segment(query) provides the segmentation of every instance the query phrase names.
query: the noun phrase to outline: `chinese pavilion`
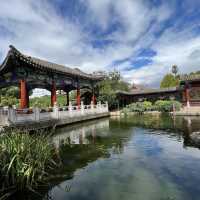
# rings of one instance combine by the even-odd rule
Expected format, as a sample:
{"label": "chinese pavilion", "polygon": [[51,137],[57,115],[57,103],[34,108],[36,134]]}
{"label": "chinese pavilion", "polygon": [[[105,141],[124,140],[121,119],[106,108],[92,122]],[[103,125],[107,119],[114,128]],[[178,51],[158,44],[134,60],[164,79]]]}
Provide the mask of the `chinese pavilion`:
{"label": "chinese pavilion", "polygon": [[197,75],[186,75],[181,77],[180,83],[180,87],[182,90],[182,101],[184,105],[191,106],[189,105],[196,106],[200,106],[200,74],[195,74]]}
{"label": "chinese pavilion", "polygon": [[186,76],[182,76],[179,84],[177,87],[158,89],[145,88],[145,87],[138,85],[133,85],[133,86],[130,92],[120,91],[117,92],[117,95],[120,106],[124,106],[134,102],[143,101],[147,100],[153,102],[157,100],[176,100],[181,101],[183,105],[188,107],[191,106],[200,106],[200,75],[184,75]]}
{"label": "chinese pavilion", "polygon": [[88,74],[83,72],[77,68],[71,68],[29,56],[23,54],[13,46],[11,46],[5,59],[0,67],[0,88],[4,88],[10,86],[19,86],[20,90],[20,109],[29,108],[29,91],[36,88],[46,89],[51,92],[51,105],[53,106],[56,101],[56,90],[62,90],[66,92],[66,104],[69,104],[69,92],[73,90],[77,90],[77,98],[76,96],[77,105],[80,106],[81,101],[81,97],[80,90],[84,88],[89,89],[92,94],[92,101],[95,102],[95,87],[98,85],[96,84],[104,78],[95,74]]}

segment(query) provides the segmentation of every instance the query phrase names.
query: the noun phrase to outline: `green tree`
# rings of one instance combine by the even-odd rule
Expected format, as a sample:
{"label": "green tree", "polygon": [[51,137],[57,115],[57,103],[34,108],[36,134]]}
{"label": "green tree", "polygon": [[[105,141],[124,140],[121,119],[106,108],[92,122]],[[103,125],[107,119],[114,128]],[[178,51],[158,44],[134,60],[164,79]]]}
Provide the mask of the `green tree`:
{"label": "green tree", "polygon": [[195,71],[197,72],[191,72],[190,75],[200,75],[200,71]]}
{"label": "green tree", "polygon": [[119,72],[115,70],[114,70],[107,75],[103,81],[99,83],[99,94],[98,101],[106,102],[107,101],[109,105],[110,109],[112,109],[117,108],[118,104],[118,101],[116,95],[116,91],[121,90],[125,91],[129,91],[129,84],[126,82],[122,80],[121,81],[121,76]]}
{"label": "green tree", "polygon": [[18,87],[12,86],[9,87],[0,89],[0,94],[3,96],[7,96],[17,98],[19,97],[19,91]]}
{"label": "green tree", "polygon": [[162,80],[160,86],[160,88],[166,88],[173,87],[177,86],[179,82],[178,78],[174,77],[170,72],[170,74],[166,74]]}
{"label": "green tree", "polygon": [[[8,87],[0,89],[0,106],[5,106],[18,105],[18,100],[20,95],[19,94],[19,88],[15,86],[11,86],[9,87]],[[29,97],[32,93],[32,90],[29,91]]]}
{"label": "green tree", "polygon": [[18,103],[19,94],[19,90],[18,88],[14,86],[10,86],[10,87],[0,89],[0,106],[8,106],[17,105]]}

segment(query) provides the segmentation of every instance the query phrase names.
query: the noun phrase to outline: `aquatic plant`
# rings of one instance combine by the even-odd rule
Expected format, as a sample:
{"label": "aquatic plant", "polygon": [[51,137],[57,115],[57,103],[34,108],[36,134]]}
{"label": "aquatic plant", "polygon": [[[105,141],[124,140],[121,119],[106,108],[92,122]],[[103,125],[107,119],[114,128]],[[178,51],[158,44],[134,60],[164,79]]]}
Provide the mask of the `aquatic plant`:
{"label": "aquatic plant", "polygon": [[45,180],[48,176],[48,171],[54,167],[55,167],[55,162],[53,161],[54,153],[54,148],[50,143],[47,137],[43,135],[34,135],[14,130],[16,131],[10,131],[0,136],[0,185],[1,189],[0,191],[1,197],[9,195],[17,191],[21,191],[30,190],[32,191],[40,185],[44,184]]}

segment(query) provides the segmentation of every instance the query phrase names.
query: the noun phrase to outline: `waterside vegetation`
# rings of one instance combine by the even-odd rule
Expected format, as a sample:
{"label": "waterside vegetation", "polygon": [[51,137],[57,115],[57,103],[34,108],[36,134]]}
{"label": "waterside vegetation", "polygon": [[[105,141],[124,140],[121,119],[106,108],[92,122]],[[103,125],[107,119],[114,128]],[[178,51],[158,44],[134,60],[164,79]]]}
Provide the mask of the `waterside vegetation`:
{"label": "waterside vegetation", "polygon": [[124,108],[123,107],[122,113],[127,114],[131,112],[140,113],[142,113],[152,111],[166,112],[170,112],[174,110],[179,111],[181,108],[181,103],[177,101],[171,100],[159,100],[154,103],[148,101],[140,102],[133,103],[128,105]]}
{"label": "waterside vegetation", "polygon": [[56,168],[55,159],[57,159],[55,149],[49,141],[49,137],[42,135],[36,135],[38,136],[28,134],[28,133],[17,130],[10,130],[0,136],[0,189],[1,187],[0,193],[1,199],[6,199],[10,196],[18,192],[33,191],[39,187],[47,183],[48,175],[50,171]]}

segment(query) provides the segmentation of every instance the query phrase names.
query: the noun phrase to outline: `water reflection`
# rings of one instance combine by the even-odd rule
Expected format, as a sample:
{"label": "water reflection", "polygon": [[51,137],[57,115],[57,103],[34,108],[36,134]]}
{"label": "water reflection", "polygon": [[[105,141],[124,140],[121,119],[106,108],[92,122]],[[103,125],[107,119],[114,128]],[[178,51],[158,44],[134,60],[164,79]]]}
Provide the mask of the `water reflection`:
{"label": "water reflection", "polygon": [[200,142],[199,138],[200,134],[200,121],[198,117],[184,117],[183,120],[184,120],[185,130],[183,137],[184,139],[184,145],[186,146],[190,146],[200,148]]}
{"label": "water reflection", "polygon": [[95,138],[99,135],[102,137],[106,137],[108,136],[109,124],[109,120],[108,118],[106,119],[102,119],[97,121],[93,121],[87,122],[83,124],[75,125],[68,127],[61,128],[57,129],[57,132],[53,138],[54,145],[55,144],[58,148],[60,142],[64,142],[66,144],[90,144],[92,141],[93,143],[95,142]]}
{"label": "water reflection", "polygon": [[190,117],[170,117],[166,115],[158,116],[150,116],[137,116],[125,118],[115,118],[98,120],[76,125],[66,128],[57,129],[57,134],[52,138],[58,150],[63,166],[57,173],[67,175],[56,179],[52,181],[52,189],[47,193],[51,198],[60,200],[69,199],[75,200],[79,199],[96,200],[104,199],[119,200],[117,199],[156,200],[164,200],[175,199],[186,200],[191,199],[198,200],[198,195],[200,191],[198,184],[200,180],[199,174],[200,162],[200,158],[199,145],[191,139],[191,134],[200,130],[200,118]]}
{"label": "water reflection", "polygon": [[157,132],[155,133],[162,134],[166,134],[170,136],[176,137],[177,140],[184,139],[183,144],[184,147],[191,146],[199,148],[200,146],[200,141],[194,141],[194,136],[192,139],[191,135],[195,132],[200,135],[200,117],[190,116],[185,117],[179,116],[159,115],[153,116],[155,115],[144,115],[146,116],[140,115],[136,115],[138,116],[131,117],[127,117],[123,118],[117,117],[112,118],[111,121],[115,121],[122,126],[130,126],[141,127],[156,130],[164,130],[164,132]]}

